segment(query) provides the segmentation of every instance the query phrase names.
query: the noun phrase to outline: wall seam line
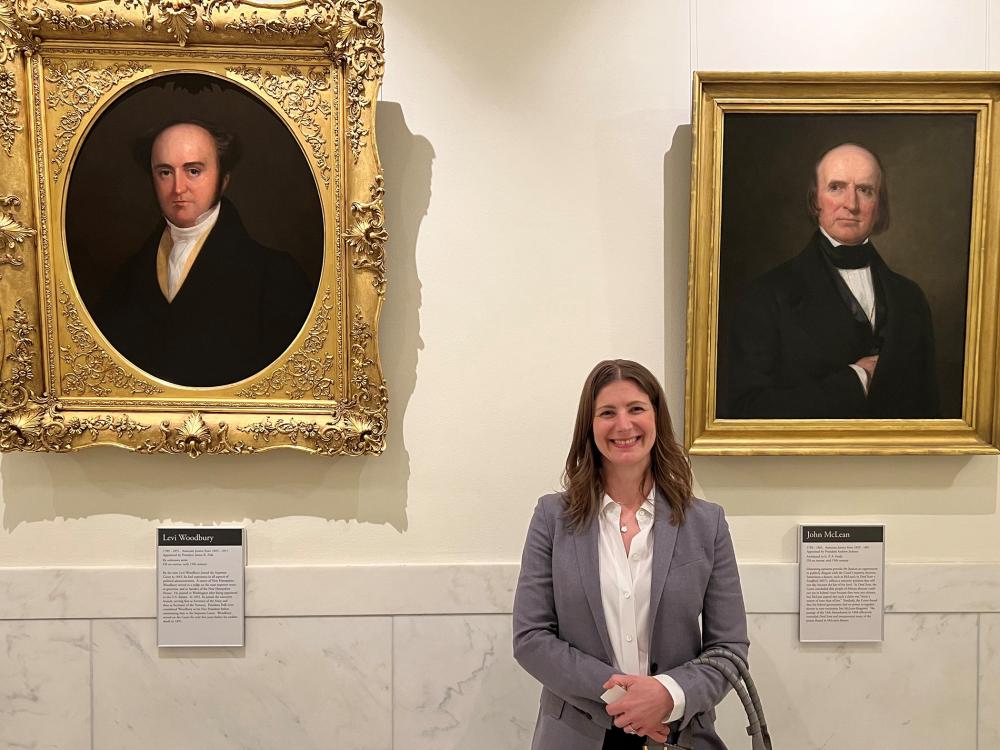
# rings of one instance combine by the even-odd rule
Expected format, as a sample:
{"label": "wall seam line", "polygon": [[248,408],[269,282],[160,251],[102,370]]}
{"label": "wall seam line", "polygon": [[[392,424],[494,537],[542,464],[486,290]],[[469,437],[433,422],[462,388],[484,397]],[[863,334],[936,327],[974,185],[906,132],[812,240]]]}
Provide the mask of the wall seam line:
{"label": "wall seam line", "polygon": [[981,715],[980,711],[981,699],[980,695],[981,677],[981,666],[983,639],[982,613],[977,613],[977,640],[976,663],[976,691],[975,689],[976,701],[975,711],[976,737],[975,746],[977,750],[980,750],[981,723]]}
{"label": "wall seam line", "polygon": [[396,680],[396,664],[395,633],[396,615],[390,616],[390,660],[391,664],[389,677],[390,685],[390,750],[395,750],[395,720],[396,698],[395,684]]}
{"label": "wall seam line", "polygon": [[95,734],[94,689],[94,631],[93,633],[94,619],[88,620],[89,628],[89,647],[90,689],[89,693],[90,703],[90,746],[91,750],[95,750]]}
{"label": "wall seam line", "polygon": [[689,0],[689,78],[697,68],[697,44],[696,40],[697,18],[697,0]]}
{"label": "wall seam line", "polygon": [[986,22],[984,26],[985,40],[985,70],[988,71],[991,69],[990,41],[990,33],[991,11],[992,0],[986,0],[985,19]]}

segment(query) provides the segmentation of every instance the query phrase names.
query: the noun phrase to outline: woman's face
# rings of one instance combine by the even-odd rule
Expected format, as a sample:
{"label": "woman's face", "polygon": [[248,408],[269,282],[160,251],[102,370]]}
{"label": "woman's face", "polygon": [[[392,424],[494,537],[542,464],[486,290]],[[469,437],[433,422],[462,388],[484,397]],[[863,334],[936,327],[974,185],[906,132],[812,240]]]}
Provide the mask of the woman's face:
{"label": "woman's face", "polygon": [[605,386],[598,392],[594,405],[594,415],[592,428],[594,441],[603,458],[605,469],[609,466],[626,467],[649,464],[651,451],[656,440],[655,412],[647,395],[634,381],[627,379],[613,382]]}

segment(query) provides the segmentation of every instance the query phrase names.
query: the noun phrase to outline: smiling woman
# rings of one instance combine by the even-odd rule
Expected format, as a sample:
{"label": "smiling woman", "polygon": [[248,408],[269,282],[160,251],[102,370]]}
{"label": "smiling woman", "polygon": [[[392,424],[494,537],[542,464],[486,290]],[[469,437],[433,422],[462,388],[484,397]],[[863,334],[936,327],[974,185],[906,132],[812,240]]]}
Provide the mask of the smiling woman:
{"label": "smiling woman", "polygon": [[[713,645],[725,646],[745,657],[748,648],[745,613],[733,548],[722,508],[691,496],[692,475],[686,457],[676,441],[662,388],[647,368],[625,359],[600,362],[587,378],[582,392],[564,477],[565,492],[541,497],[527,534],[514,605],[514,655],[521,665],[544,685],[532,748],[539,750],[611,750],[642,748],[646,738],[661,743],[689,727],[698,748],[724,749],[714,729],[714,709],[728,685],[715,671],[688,662]],[[618,687],[618,698],[602,694]]]}
{"label": "smiling woman", "polygon": [[[646,473],[649,469],[650,453],[656,438],[655,413],[647,395],[632,380],[619,380],[610,383],[602,388],[595,399],[593,426],[594,441],[602,456],[606,480],[612,476],[616,478],[620,473],[623,483],[639,477],[628,477],[629,471]],[[642,485],[641,479],[633,484]]]}

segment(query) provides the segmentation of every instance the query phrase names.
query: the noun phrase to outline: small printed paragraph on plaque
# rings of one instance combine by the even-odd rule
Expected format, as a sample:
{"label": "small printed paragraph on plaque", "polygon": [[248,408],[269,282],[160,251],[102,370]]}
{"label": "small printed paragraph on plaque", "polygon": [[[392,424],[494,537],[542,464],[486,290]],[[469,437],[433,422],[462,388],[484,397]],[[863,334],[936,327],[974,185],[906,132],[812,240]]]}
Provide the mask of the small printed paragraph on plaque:
{"label": "small printed paragraph on plaque", "polygon": [[157,638],[159,647],[243,646],[245,642],[245,530],[241,528],[158,528],[157,533]]}
{"label": "small printed paragraph on plaque", "polygon": [[882,642],[884,635],[884,525],[819,526],[803,524],[800,528],[799,582],[800,604],[800,642]]}

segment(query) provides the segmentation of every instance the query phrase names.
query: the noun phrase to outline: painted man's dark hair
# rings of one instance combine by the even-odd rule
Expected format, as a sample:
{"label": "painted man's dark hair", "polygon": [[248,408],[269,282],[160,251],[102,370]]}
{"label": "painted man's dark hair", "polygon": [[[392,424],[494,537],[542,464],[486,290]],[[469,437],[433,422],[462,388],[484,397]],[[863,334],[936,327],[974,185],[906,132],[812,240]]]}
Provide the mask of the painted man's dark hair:
{"label": "painted man's dark hair", "polygon": [[208,132],[214,142],[218,159],[220,187],[223,179],[230,174],[242,155],[242,146],[236,134],[223,128],[212,122],[193,118],[184,118],[169,121],[143,134],[133,145],[133,155],[140,167],[146,172],[150,171],[153,146],[157,138],[166,130],[177,125],[191,125],[199,127]]}

